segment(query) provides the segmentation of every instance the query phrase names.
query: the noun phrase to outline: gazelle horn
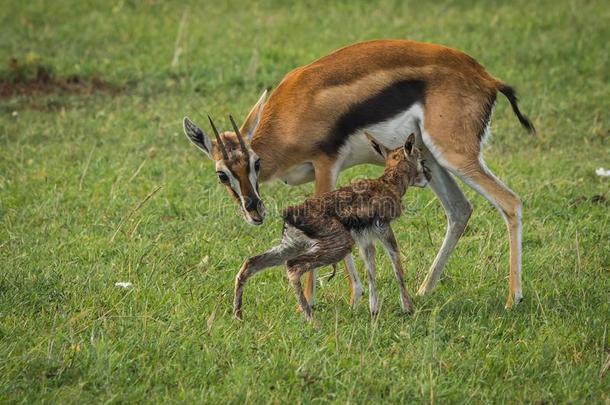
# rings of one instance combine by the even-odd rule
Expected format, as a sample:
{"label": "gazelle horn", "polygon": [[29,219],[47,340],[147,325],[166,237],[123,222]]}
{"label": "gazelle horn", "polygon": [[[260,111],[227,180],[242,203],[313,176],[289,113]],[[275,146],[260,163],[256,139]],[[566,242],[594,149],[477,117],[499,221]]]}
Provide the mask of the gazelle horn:
{"label": "gazelle horn", "polygon": [[249,154],[248,151],[247,147],[245,143],[237,125],[236,124],[232,115],[229,115],[229,117],[235,133],[238,139],[240,144],[243,151],[246,156]]}
{"label": "gazelle horn", "polygon": [[222,153],[224,159],[228,161],[228,155],[226,151],[225,147],[221,139],[218,131],[211,117],[208,114],[208,118],[211,125],[217,141],[217,143]]}

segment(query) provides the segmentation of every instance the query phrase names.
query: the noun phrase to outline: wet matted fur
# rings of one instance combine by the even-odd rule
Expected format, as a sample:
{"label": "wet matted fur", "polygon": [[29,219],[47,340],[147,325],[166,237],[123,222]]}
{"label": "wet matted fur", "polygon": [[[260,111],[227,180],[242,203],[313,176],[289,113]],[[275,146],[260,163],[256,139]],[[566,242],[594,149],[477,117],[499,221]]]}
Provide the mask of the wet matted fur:
{"label": "wet matted fur", "polygon": [[[369,279],[371,313],[376,315],[379,311],[375,286],[374,252],[373,243],[378,239],[387,250],[399,285],[401,306],[406,313],[412,312],[412,304],[404,286],[403,271],[399,258],[398,247],[390,223],[402,214],[401,199],[410,185],[425,186],[429,176],[422,160],[421,152],[414,146],[415,136],[411,135],[404,146],[391,151],[378,144],[373,146],[385,156],[386,166],[382,176],[374,180],[359,180],[332,192],[308,199],[301,204],[286,208],[283,213],[284,225],[281,243],[262,254],[246,260],[236,277],[235,286],[234,313],[240,319],[244,284],[253,274],[270,267],[286,264],[288,277],[294,288],[300,306],[307,318],[312,316],[311,307],[304,294],[300,280],[302,275],[320,267],[337,263],[351,252],[354,245],[358,245],[367,267]],[[348,271],[355,272],[352,265]]]}

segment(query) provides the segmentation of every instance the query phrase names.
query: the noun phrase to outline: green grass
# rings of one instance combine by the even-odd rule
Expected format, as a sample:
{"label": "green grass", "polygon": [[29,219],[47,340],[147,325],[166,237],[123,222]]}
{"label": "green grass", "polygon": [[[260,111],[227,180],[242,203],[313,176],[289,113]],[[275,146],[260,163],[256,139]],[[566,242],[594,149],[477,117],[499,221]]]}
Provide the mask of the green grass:
{"label": "green grass", "polygon": [[[0,101],[0,402],[252,402],[466,402],[610,403],[610,372],[601,373],[610,355],[610,182],[595,175],[594,168],[610,166],[609,7],[603,1],[477,2],[356,1],[344,2],[199,2],[131,1],[104,2],[10,1],[0,7],[0,61],[38,59],[59,75],[95,75],[124,88],[120,94],[18,96]],[[524,303],[512,311],[504,311],[508,270],[508,246],[502,219],[486,201],[468,190],[475,213],[434,294],[415,298],[416,314],[402,317],[388,260],[380,254],[378,275],[382,309],[378,321],[371,321],[365,300],[354,312],[348,309],[346,284],[340,277],[318,289],[315,325],[308,325],[295,310],[296,302],[280,268],[253,278],[245,290],[244,322],[231,319],[233,277],[244,259],[269,247],[280,237],[279,209],[312,194],[311,184],[296,189],[268,183],[261,188],[271,214],[263,227],[250,227],[242,220],[212,174],[212,165],[183,137],[180,120],[186,113],[203,123],[205,113],[244,116],[264,87],[276,85],[287,71],[348,43],[379,37],[408,38],[440,43],[466,50],[497,76],[520,89],[522,109],[534,120],[539,134],[532,138],[520,129],[505,100],[499,102],[486,155],[489,164],[524,200]],[[446,231],[443,211],[430,190],[410,190],[405,198],[408,213],[395,224],[411,293],[420,284]],[[359,167],[342,174],[341,183],[379,173],[379,167]],[[176,67],[171,64],[182,20],[181,55]],[[116,281],[133,281],[133,290],[115,288]],[[158,187],[162,188],[137,210],[138,204]]]}

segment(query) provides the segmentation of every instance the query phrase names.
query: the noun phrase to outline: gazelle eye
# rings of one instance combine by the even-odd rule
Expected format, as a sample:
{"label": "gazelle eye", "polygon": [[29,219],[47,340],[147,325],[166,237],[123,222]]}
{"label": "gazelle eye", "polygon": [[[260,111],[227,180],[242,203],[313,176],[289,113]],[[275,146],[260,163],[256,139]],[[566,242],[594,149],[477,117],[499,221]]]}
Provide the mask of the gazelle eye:
{"label": "gazelle eye", "polygon": [[217,174],[219,179],[221,183],[227,183],[229,180],[229,178],[227,174],[221,171],[218,171]]}
{"label": "gazelle eye", "polygon": [[256,160],[254,164],[255,171],[258,172],[260,169],[260,158]]}

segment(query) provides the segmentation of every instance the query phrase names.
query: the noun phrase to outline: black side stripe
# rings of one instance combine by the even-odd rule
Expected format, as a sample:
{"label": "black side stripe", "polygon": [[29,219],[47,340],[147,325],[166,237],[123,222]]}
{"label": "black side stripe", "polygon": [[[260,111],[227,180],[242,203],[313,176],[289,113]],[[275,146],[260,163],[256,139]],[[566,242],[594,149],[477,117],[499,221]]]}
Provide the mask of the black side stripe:
{"label": "black side stripe", "polygon": [[335,155],[345,143],[349,136],[361,129],[387,120],[406,110],[419,101],[423,105],[425,94],[425,82],[421,80],[402,80],[394,83],[364,101],[355,104],[335,122],[326,139],[317,145],[322,151],[329,155]]}

